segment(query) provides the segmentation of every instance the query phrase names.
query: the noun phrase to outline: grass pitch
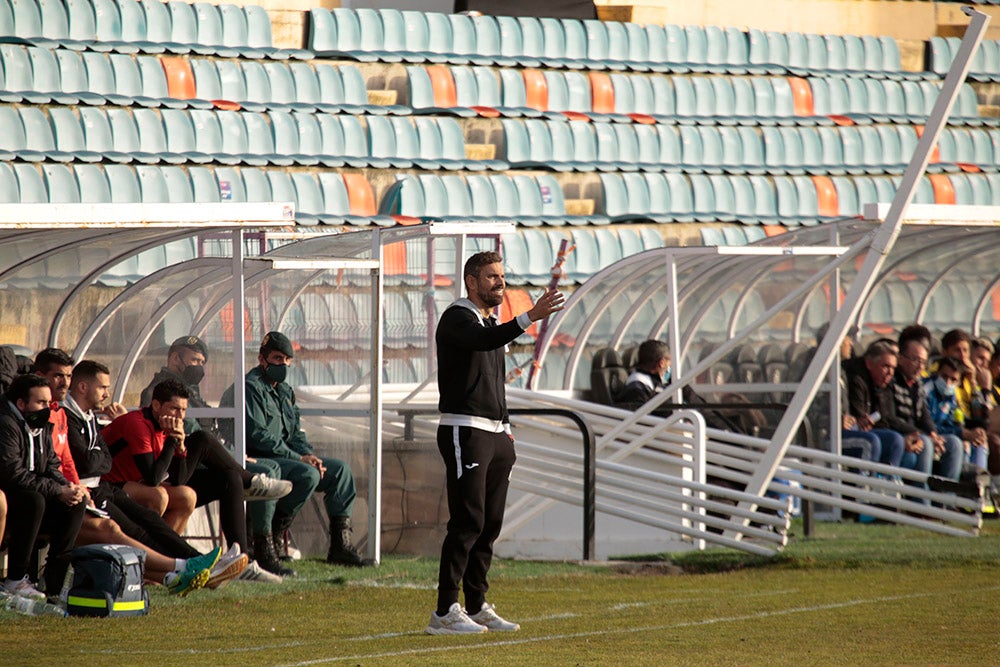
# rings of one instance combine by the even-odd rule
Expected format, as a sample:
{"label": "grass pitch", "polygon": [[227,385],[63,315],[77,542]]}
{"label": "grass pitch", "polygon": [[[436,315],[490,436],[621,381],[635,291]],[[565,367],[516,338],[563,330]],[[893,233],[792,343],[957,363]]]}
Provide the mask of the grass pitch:
{"label": "grass pitch", "polygon": [[491,599],[503,615],[522,624],[521,632],[463,637],[434,637],[422,634],[435,600],[436,561],[392,556],[377,569],[349,570],[310,560],[297,564],[301,575],[279,586],[234,582],[220,591],[200,591],[185,599],[170,598],[162,588],[151,588],[152,610],[148,617],[119,619],[31,618],[0,611],[0,665],[287,665],[596,665],[964,665],[1000,663],[1000,639],[995,629],[1000,592],[1000,525],[991,521],[977,539],[946,538],[903,527],[820,523],[814,539],[794,538],[782,554],[770,560],[725,550],[646,557],[639,562],[588,565],[499,560],[493,565]]}

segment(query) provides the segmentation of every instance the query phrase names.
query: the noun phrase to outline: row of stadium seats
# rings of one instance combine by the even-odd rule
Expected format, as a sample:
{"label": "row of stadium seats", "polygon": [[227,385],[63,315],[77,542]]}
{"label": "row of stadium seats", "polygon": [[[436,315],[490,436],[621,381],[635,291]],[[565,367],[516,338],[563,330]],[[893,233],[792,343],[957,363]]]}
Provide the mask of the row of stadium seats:
{"label": "row of stadium seats", "polygon": [[[917,144],[923,126],[886,124],[813,127],[755,127],[578,123],[565,123],[534,119],[503,119],[502,160],[512,168],[552,169],[559,171],[668,171],[789,174],[804,173],[827,174],[897,173],[904,169]],[[942,132],[930,171],[958,171],[957,163],[978,165],[982,170],[995,170],[1000,162],[1000,129],[950,127]]]}
{"label": "row of stadium seats", "polygon": [[[524,70],[494,70],[482,67],[432,65],[407,67],[409,107],[427,113],[452,113],[464,116],[489,115],[564,117],[568,114],[583,114],[595,121],[634,122],[636,114],[661,122],[772,124],[776,122],[830,124],[829,115],[849,115],[922,123],[932,109],[941,88],[938,82],[829,76],[808,78],[755,76],[745,77],[670,75],[632,75],[620,73]],[[996,123],[979,115],[975,90],[965,84],[953,115],[954,121],[972,124]]]}
{"label": "row of stadium seats", "polygon": [[[613,226],[609,227],[575,228],[568,232],[573,250],[567,256],[563,267],[568,281],[581,282],[597,271],[621,259],[649,249],[662,247],[664,243],[663,237],[650,227]],[[555,261],[560,242],[568,234],[560,229],[521,229],[519,233],[502,236],[504,259],[508,277],[513,284],[548,285],[551,279],[551,269]],[[740,239],[732,239],[739,244],[746,244],[750,239],[745,236]]]}
{"label": "row of stadium seats", "polygon": [[[0,45],[2,72],[0,100],[68,104],[105,104],[212,108],[214,99],[234,102],[249,110],[283,110],[386,114],[445,112],[468,116],[481,115],[487,108],[508,116],[543,116],[565,120],[567,112],[584,113],[594,120],[633,122],[637,113],[661,122],[771,124],[794,119],[798,123],[831,123],[825,115],[857,115],[921,123],[932,108],[940,87],[931,81],[896,81],[836,76],[807,78],[640,75],[504,69],[437,65],[408,67],[403,104],[370,104],[364,77],[357,66],[322,63],[235,60],[98,53],[5,44]],[[964,86],[955,115],[957,121],[973,124],[995,123],[979,116],[974,89]]]}
{"label": "row of stadium seats", "polygon": [[31,43],[101,51],[160,53],[198,53],[230,58],[311,58],[307,51],[272,48],[271,22],[267,12],[260,6],[153,0],[0,0],[0,41],[25,41]]}
{"label": "row of stadium seats", "polygon": [[366,113],[401,112],[405,109],[369,103],[364,78],[357,66],[271,61],[265,62],[88,52],[0,43],[0,90],[0,100],[12,102],[75,104],[102,104],[212,108],[214,99],[234,102],[249,110],[288,110]]}
{"label": "row of stadium seats", "polygon": [[464,16],[386,9],[310,9],[309,48],[322,57],[345,57],[362,61],[421,62],[577,69],[733,73],[763,72],[842,73],[904,77],[898,45],[893,37],[788,34],[711,26],[645,25],[607,21],[525,17]]}
{"label": "row of stadium seats", "polygon": [[[978,81],[1000,81],[1000,40],[987,40],[982,41],[980,47],[976,52],[970,67],[969,78]],[[951,66],[961,41],[958,37],[931,37],[929,41],[928,54],[928,70],[939,76],[943,76]]]}
{"label": "row of stadium seats", "polygon": [[72,166],[48,163],[41,165],[0,162],[0,202],[25,203],[182,203],[289,201],[298,203],[297,220],[298,224],[351,224],[366,226],[371,224],[392,225],[394,220],[376,214],[374,191],[364,174],[325,171],[310,173],[252,168],[206,167],[146,166],[77,164]]}
{"label": "row of stadium seats", "polygon": [[462,130],[454,119],[367,116],[363,126],[359,116],[278,112],[262,113],[230,111],[109,107],[61,107],[13,106],[0,105],[0,121],[6,132],[0,136],[0,155],[7,159],[98,162],[102,161],[152,163],[203,163],[263,165],[342,166],[383,168],[464,169],[503,169],[508,165],[494,160],[467,160]]}
{"label": "row of stadium seats", "polygon": [[[321,170],[314,173],[250,167],[191,167],[112,164],[105,165],[2,162],[0,166],[0,202],[131,202],[296,201],[299,224],[394,225],[397,219],[446,220],[513,220],[522,226],[599,225],[626,221],[686,222],[736,221],[746,224],[814,224],[822,219],[860,215],[863,203],[891,200],[900,177],[688,175],[676,173],[603,173],[594,181],[566,185],[583,191],[584,201],[592,201],[593,210],[567,209],[563,186],[552,175],[401,175],[376,204],[374,190],[364,175]],[[919,183],[916,203],[1000,205],[1000,173],[929,174]]]}
{"label": "row of stadium seats", "polygon": [[[677,222],[737,221],[746,224],[815,224],[821,220],[862,214],[862,204],[891,201],[899,182],[899,176],[809,176],[717,175],[666,173],[602,173],[595,179],[578,184],[585,200],[594,200],[593,212],[567,208],[563,187],[550,175],[443,176],[431,175],[403,176],[385,192],[379,208],[382,214],[434,220],[486,220],[513,218],[522,226],[597,225],[628,221]],[[1000,173],[976,174],[931,174],[920,181],[914,202],[921,203],[993,205],[1000,202]]]}
{"label": "row of stadium seats", "polygon": [[[805,127],[764,127],[635,125],[502,119],[502,159],[468,159],[461,127],[454,118],[365,116],[363,126],[358,116],[278,112],[261,113],[218,110],[161,109],[84,106],[77,108],[0,105],[0,122],[7,131],[0,139],[0,156],[25,160],[194,163],[301,165],[470,170],[524,168],[588,171],[672,171],[750,173],[880,173],[901,171],[916,145],[922,127],[901,125]],[[946,128],[940,139],[932,170],[958,170],[957,163],[978,165],[992,171],[1000,161],[1000,130]]]}

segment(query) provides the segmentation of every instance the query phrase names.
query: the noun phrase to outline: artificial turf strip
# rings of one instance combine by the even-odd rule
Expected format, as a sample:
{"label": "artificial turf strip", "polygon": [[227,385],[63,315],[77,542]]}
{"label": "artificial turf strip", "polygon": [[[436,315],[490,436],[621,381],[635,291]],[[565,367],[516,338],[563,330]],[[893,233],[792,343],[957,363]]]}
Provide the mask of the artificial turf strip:
{"label": "artificial turf strip", "polygon": [[440,665],[698,665],[993,664],[999,648],[992,621],[1000,594],[1000,529],[990,523],[978,539],[948,538],[899,527],[820,524],[816,540],[795,539],[773,563],[727,551],[685,555],[671,560],[688,570],[712,573],[673,575],[675,568],[496,561],[491,598],[501,613],[523,624],[521,632],[470,637],[432,637],[421,634],[433,604],[436,564],[432,559],[390,558],[378,569],[348,570],[309,560],[298,565],[301,577],[278,587],[235,582],[220,591],[200,591],[183,601],[154,588],[151,616],[131,619],[28,618],[0,612],[0,662],[5,665]]}

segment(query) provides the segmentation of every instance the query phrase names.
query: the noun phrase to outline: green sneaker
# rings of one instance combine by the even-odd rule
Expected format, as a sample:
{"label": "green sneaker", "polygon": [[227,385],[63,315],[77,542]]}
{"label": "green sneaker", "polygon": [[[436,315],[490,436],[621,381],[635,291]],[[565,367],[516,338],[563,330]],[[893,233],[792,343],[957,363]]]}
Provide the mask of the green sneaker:
{"label": "green sneaker", "polygon": [[186,571],[192,571],[199,572],[205,569],[211,570],[218,561],[222,554],[222,546],[215,548],[209,553],[193,558],[187,559]]}
{"label": "green sneaker", "polygon": [[168,574],[164,584],[170,594],[177,595],[181,597],[185,597],[193,591],[204,587],[210,578],[210,569],[204,569],[198,572],[193,572],[186,569],[184,572]]}
{"label": "green sneaker", "polygon": [[192,591],[205,586],[209,579],[211,569],[219,559],[222,552],[221,547],[217,547],[209,553],[187,560],[185,570],[165,584],[170,593],[185,596]]}

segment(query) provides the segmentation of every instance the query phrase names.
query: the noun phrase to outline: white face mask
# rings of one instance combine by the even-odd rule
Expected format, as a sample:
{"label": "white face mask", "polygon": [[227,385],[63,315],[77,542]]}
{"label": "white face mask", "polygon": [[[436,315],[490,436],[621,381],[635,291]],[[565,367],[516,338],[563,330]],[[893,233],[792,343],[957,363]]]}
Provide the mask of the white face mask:
{"label": "white face mask", "polygon": [[942,377],[937,377],[935,380],[935,387],[940,394],[945,397],[953,397],[955,394],[955,387],[949,384]]}

